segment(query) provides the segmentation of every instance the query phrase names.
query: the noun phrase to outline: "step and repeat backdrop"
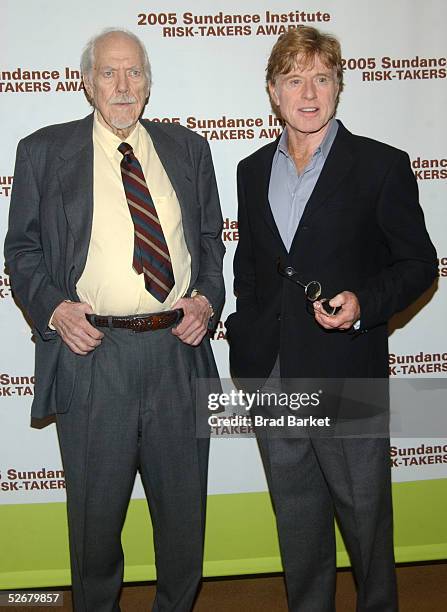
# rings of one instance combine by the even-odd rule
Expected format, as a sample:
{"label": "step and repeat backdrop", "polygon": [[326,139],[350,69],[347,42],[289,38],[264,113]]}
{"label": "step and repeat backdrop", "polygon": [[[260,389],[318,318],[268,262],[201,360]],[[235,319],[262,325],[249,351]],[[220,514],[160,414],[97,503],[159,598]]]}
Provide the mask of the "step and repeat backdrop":
{"label": "step and repeat backdrop", "polygon": [[[338,36],[342,44],[346,82],[337,115],[351,131],[395,145],[409,153],[429,231],[439,256],[439,276],[437,288],[427,293],[418,304],[392,321],[390,343],[390,374],[392,378],[445,378],[447,370],[446,284],[447,270],[447,151],[446,147],[447,69],[445,41],[447,6],[444,0],[428,0],[423,4],[404,0],[365,2],[353,0],[305,0],[301,3],[258,0],[210,2],[128,0],[124,3],[41,0],[2,0],[3,33],[0,66],[0,97],[3,139],[0,151],[0,235],[3,240],[6,230],[17,140],[45,125],[81,118],[90,112],[80,78],[79,57],[86,40],[105,27],[124,27],[136,33],[147,46],[153,69],[153,88],[143,116],[154,121],[180,123],[208,139],[213,155],[224,217],[226,305],[212,342],[221,375],[228,378],[228,352],[223,321],[234,308],[232,285],[232,262],[238,238],[235,174],[238,161],[281,134],[281,127],[271,111],[265,89],[265,66],[271,48],[280,33],[307,23]],[[34,550],[33,520],[40,520],[39,505],[45,504],[51,517],[51,507],[65,500],[64,480],[54,424],[42,429],[31,429],[29,413],[34,391],[34,352],[29,325],[13,301],[7,270],[0,269],[0,518],[5,554],[0,561],[0,571],[5,587],[51,581],[51,571],[42,579],[32,578],[35,567],[13,551]],[[430,437],[418,436],[392,438],[391,458],[395,485],[397,521],[410,519],[397,505],[411,496],[413,506],[430,510],[420,525],[418,542],[401,540],[403,560],[447,557],[447,538],[445,528],[432,532],[447,479],[447,432],[431,430]],[[256,511],[253,499],[268,505],[265,480],[254,440],[221,431],[213,438],[208,489],[213,502],[210,530],[229,498]],[[248,533],[245,557],[254,563],[225,565],[227,573],[270,570],[274,565],[256,565],[256,546],[251,551]],[[207,571],[219,573],[218,552]],[[136,482],[133,499],[143,498],[142,485]],[[424,538],[423,526],[432,531]],[[409,525],[401,532],[411,534]]]}

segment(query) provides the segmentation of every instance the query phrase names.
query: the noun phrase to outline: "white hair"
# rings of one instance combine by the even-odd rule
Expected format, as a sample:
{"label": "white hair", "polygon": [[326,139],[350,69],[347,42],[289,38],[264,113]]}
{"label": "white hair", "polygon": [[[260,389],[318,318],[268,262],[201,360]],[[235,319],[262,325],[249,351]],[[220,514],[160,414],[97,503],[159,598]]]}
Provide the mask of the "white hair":
{"label": "white hair", "polygon": [[150,91],[152,80],[151,68],[147,52],[145,47],[139,38],[133,32],[120,28],[107,28],[89,40],[86,45],[82,53],[80,63],[81,73],[89,79],[91,78],[95,57],[95,52],[96,44],[112,33],[118,33],[126,36],[133,40],[139,47],[143,60],[143,67],[147,81],[149,91]]}

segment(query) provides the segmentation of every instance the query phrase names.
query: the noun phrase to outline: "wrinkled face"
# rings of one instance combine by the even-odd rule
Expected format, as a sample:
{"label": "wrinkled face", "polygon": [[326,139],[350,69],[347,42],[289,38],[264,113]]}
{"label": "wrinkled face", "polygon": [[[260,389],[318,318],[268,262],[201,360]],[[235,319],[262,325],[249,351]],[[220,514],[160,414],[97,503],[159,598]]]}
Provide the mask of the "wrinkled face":
{"label": "wrinkled face", "polygon": [[297,56],[294,69],[287,74],[279,75],[274,84],[269,83],[269,89],[272,100],[279,107],[281,115],[289,130],[306,134],[317,133],[323,130],[334,114],[339,90],[335,69],[328,68],[321,60],[317,54],[311,64],[304,65],[301,57]]}
{"label": "wrinkled face", "polygon": [[130,133],[140,117],[148,95],[148,84],[144,69],[143,58],[138,44],[131,38],[121,33],[111,33],[98,41],[95,47],[94,62],[91,74],[84,76],[84,86],[98,112],[99,121],[116,135],[125,137]]}

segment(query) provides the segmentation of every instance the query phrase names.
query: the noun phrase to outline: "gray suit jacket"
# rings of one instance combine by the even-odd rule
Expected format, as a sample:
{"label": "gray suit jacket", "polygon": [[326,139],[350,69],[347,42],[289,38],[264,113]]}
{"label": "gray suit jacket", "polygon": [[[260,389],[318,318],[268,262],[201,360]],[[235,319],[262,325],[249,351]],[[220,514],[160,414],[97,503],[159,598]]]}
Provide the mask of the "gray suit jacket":
{"label": "gray suit jacket", "polygon": [[[15,296],[31,320],[36,347],[35,372],[36,381],[32,417],[39,418],[68,410],[75,386],[77,366],[81,357],[62,347],[63,343],[57,333],[48,328],[48,322],[56,306],[65,299],[78,300],[76,285],[85,266],[91,233],[93,206],[93,113],[82,120],[46,127],[23,139],[18,145],[7,236],[5,242],[5,261],[11,277],[11,286]],[[191,280],[189,292],[194,288],[208,297],[215,310],[217,321],[224,299],[222,261],[225,250],[221,238],[222,220],[214,171],[208,144],[203,138],[179,125],[155,123],[143,120],[142,124],[148,131],[163,165],[176,192],[181,208],[185,240],[191,256]],[[198,376],[218,376],[208,339],[204,339],[196,352]]]}

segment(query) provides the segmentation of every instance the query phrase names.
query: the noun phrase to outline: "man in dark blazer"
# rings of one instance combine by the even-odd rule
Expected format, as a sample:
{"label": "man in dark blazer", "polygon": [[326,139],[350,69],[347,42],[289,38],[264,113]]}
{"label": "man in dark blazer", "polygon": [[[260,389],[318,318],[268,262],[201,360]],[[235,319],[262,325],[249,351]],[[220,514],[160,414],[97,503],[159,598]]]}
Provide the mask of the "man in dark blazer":
{"label": "man in dark blazer", "polygon": [[[437,273],[436,253],[426,232],[416,184],[407,154],[377,141],[353,135],[334,116],[343,83],[341,52],[338,40],[311,27],[300,27],[281,36],[271,51],[267,69],[267,85],[273,108],[286,124],[282,136],[241,161],[238,167],[239,241],[234,260],[234,284],[238,309],[226,320],[232,372],[243,386],[243,379],[267,380],[266,388],[276,384],[274,379],[386,379],[388,375],[387,323],[391,316],[409,305],[431,285]],[[397,607],[393,549],[389,437],[333,437],[308,433],[304,437],[276,436],[263,432],[259,444],[276,516],[290,610],[297,612],[333,612],[335,604],[335,541],[333,520],[336,515],[350,556],[358,590],[358,612],[395,612]],[[322,293],[307,294],[294,280],[305,284],[318,280]]]}
{"label": "man in dark blazer", "polygon": [[224,294],[222,267],[224,248],[220,237],[222,220],[210,150],[204,139],[180,126],[153,123],[139,119],[150,92],[150,66],[144,46],[134,34],[121,30],[107,30],[89,42],[81,58],[84,86],[96,112],[82,120],[46,127],[19,142],[5,251],[14,294],[32,321],[36,350],[36,382],[32,416],[39,418],[55,414],[66,480],[74,609],[81,612],[109,612],[118,610],[124,563],[120,537],[136,472],[140,470],[152,518],[157,571],[157,593],[153,610],[177,612],[191,610],[202,569],[207,470],[208,440],[197,440],[195,426],[195,378],[217,378],[217,371],[206,332],[222,308]]}

